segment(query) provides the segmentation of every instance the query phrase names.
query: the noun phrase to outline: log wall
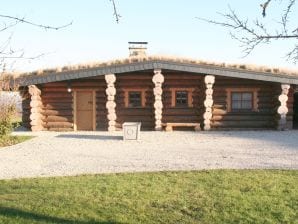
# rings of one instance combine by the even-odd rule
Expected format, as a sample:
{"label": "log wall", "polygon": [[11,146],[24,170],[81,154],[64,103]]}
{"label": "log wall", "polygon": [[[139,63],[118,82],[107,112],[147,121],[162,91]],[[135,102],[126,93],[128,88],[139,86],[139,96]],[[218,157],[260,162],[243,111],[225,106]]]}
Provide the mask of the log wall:
{"label": "log wall", "polygon": [[[215,80],[213,96],[214,103],[212,108],[213,116],[211,120],[211,129],[276,129],[278,121],[277,109],[279,106],[278,98],[281,93],[281,85],[278,83],[273,83],[253,80],[232,78],[216,76]],[[162,119],[162,123],[171,122],[175,122],[192,123],[197,122],[203,124],[204,104],[206,86],[204,82],[205,75],[177,72],[162,70],[164,78],[162,98],[163,102]],[[144,71],[131,73],[117,74],[115,84],[116,90],[116,99],[117,128],[121,128],[123,122],[142,122],[142,130],[154,130],[155,125],[153,84],[152,79],[154,74],[153,71]],[[73,130],[73,93],[67,93],[67,82],[57,82],[40,85],[43,108],[43,121],[45,130],[58,131],[69,131]],[[108,130],[107,110],[106,107],[107,97],[105,92],[107,85],[103,75],[96,77],[70,81],[73,90],[77,89],[96,90],[96,119],[97,129],[102,130]],[[254,112],[228,112],[227,107],[227,95],[226,88],[259,88],[258,97],[258,111]],[[177,108],[172,106],[172,88],[189,88],[194,89],[192,100],[193,107]],[[125,106],[125,90],[134,88],[145,89],[145,108],[129,108]],[[27,87],[21,89],[23,97],[23,115],[22,120],[25,127],[30,128],[30,98]],[[293,116],[293,86],[291,86],[288,96],[289,98],[287,104],[290,112],[287,114],[288,128],[291,128]]]}
{"label": "log wall", "polygon": [[107,119],[106,100],[106,96],[105,92],[106,84],[103,76],[100,77],[76,80],[72,80],[71,83],[72,92],[70,93],[67,92],[68,84],[67,82],[63,82],[47,83],[42,86],[42,98],[44,109],[45,123],[45,127],[47,130],[58,131],[69,131],[73,130],[73,122],[74,124],[73,115],[73,90],[95,90],[96,94],[96,124],[97,129],[102,130],[107,130]]}
{"label": "log wall", "polygon": [[41,89],[41,94],[43,106],[44,124],[44,129],[51,131],[69,131],[73,130],[73,97],[72,93],[67,92],[67,82],[56,82],[54,83],[48,83],[43,85]]}
{"label": "log wall", "polygon": [[[279,105],[278,97],[281,93],[281,85],[278,83],[265,82],[253,80],[222,77],[216,76],[213,95],[214,99],[213,112],[212,124],[211,125],[213,129],[275,129],[277,126],[278,119],[277,113],[277,109]],[[227,103],[227,95],[226,88],[259,88],[258,95],[258,111],[254,112],[228,112]],[[288,102],[289,112],[287,116],[290,125],[292,123],[293,105],[293,89],[291,88],[288,95],[289,99]]]}
{"label": "log wall", "polygon": [[[203,118],[204,108],[203,104],[205,97],[205,92],[204,75],[196,75],[188,73],[170,73],[163,71],[164,76],[165,78],[163,86],[163,103],[164,105],[162,121],[164,123],[168,122],[187,123],[194,123],[194,122],[198,123],[203,124]],[[184,108],[176,107],[172,107],[172,93],[171,88],[193,88],[194,90],[192,97],[192,101],[193,107],[182,107]]]}
{"label": "log wall", "polygon": [[294,129],[298,129],[298,89],[295,90],[297,91],[294,96],[294,100],[293,115],[293,127]]}
{"label": "log wall", "polygon": [[19,89],[22,100],[22,124],[25,128],[29,129],[31,128],[30,121],[30,117],[31,109],[30,104],[31,98],[28,89],[28,87],[22,87]]}
{"label": "log wall", "polygon": [[290,86],[292,87],[289,89],[287,105],[288,109],[287,118],[287,122],[286,127],[287,129],[291,129],[293,128],[293,124],[294,108],[294,86]]}
{"label": "log wall", "polygon": [[[116,97],[116,104],[117,124],[117,128],[121,128],[121,125],[125,122],[142,122],[142,127],[141,125],[142,130],[153,130],[155,125],[154,110],[153,103],[154,105],[154,98],[153,91],[154,85],[152,81],[153,71],[148,71],[150,72],[134,73],[120,74],[116,76],[116,81],[115,86],[117,90]],[[132,88],[146,89],[145,94],[145,108],[131,108],[125,107],[125,90],[128,89],[134,89]]]}

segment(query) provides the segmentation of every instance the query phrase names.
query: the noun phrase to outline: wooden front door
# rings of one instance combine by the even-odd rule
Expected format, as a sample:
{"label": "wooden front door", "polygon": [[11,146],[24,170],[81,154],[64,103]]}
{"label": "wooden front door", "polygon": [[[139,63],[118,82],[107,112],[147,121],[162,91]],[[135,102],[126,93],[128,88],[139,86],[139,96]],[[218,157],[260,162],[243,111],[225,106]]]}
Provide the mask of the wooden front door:
{"label": "wooden front door", "polygon": [[79,130],[95,130],[95,122],[94,118],[95,112],[95,101],[94,92],[92,91],[78,91],[74,94],[76,94],[76,129]]}

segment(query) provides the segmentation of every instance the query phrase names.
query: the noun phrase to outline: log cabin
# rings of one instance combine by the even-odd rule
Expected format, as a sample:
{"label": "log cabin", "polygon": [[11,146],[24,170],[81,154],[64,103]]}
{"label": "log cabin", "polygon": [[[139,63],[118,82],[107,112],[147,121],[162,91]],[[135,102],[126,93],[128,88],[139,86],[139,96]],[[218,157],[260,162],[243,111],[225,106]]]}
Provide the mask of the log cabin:
{"label": "log cabin", "polygon": [[251,67],[244,65],[232,65],[209,63],[190,59],[146,56],[143,47],[131,48],[130,58],[91,65],[83,65],[76,67],[66,67],[54,70],[48,70],[20,76],[16,81],[23,96],[22,106],[23,110],[23,125],[33,131],[47,130],[52,131],[106,130],[111,131],[119,130],[124,122],[141,122],[143,130],[163,130],[164,127],[182,129],[193,128],[205,130],[256,130],[271,129],[284,130],[298,127],[298,99],[297,95],[298,73],[285,72],[278,69],[274,69]]}

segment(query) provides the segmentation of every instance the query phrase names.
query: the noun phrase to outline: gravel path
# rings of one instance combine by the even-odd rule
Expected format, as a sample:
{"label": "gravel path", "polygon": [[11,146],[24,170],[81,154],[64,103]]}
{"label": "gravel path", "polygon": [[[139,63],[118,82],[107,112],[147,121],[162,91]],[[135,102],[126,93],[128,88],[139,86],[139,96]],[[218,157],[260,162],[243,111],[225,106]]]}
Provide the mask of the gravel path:
{"label": "gravel path", "polygon": [[[267,168],[298,169],[298,131],[288,131],[282,132],[272,131],[210,132],[180,132],[142,132],[141,141],[122,141],[121,132],[111,134],[106,132],[90,132],[62,133],[46,132],[34,133],[37,137],[23,143],[10,147],[0,148],[0,179],[5,179],[25,177],[50,176],[61,176],[82,174],[120,172],[147,171],[215,169],[220,168],[250,169],[259,168]],[[17,133],[31,135],[30,131],[26,133],[21,132]]]}

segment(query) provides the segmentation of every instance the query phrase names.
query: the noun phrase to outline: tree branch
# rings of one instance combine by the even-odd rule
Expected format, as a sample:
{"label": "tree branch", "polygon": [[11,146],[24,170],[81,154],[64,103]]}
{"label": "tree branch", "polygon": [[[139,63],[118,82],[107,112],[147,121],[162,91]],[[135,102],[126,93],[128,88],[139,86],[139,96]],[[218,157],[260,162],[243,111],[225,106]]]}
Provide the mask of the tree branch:
{"label": "tree branch", "polygon": [[[240,47],[242,48],[245,55],[244,57],[248,55],[259,45],[269,43],[274,40],[298,40],[298,27],[290,33],[288,31],[290,14],[296,1],[297,0],[288,0],[286,7],[282,14],[279,29],[270,32],[265,25],[257,19],[250,22],[248,19],[244,20],[239,17],[234,10],[229,7],[229,12],[224,14],[219,13],[224,20],[223,21],[213,20],[202,18],[195,17],[202,21],[212,24],[221,26],[226,28],[230,30],[230,34],[231,38],[236,40],[241,43]],[[296,44],[292,50],[287,54],[287,60],[291,59],[294,63],[298,62],[298,45]],[[262,14],[264,18],[266,15],[266,10],[268,6],[271,2],[271,0],[267,0],[264,4],[261,5],[262,9]],[[286,0],[279,0],[284,1]]]}
{"label": "tree branch", "polygon": [[120,17],[121,17],[117,10],[116,3],[115,5],[115,0],[109,0],[112,2],[113,8],[114,13],[113,14],[115,17],[116,22],[119,23]]}
{"label": "tree branch", "polygon": [[0,14],[0,17],[7,19],[13,20],[19,23],[23,23],[27,24],[41,28],[47,29],[58,30],[69,26],[72,25],[73,22],[72,21],[69,23],[61,26],[57,26],[57,27],[47,25],[39,24],[26,20],[24,19],[26,18],[22,18],[6,15],[4,15]]}
{"label": "tree branch", "polygon": [[269,5],[269,4],[271,1],[272,0],[267,0],[265,3],[260,5],[262,8],[263,9],[262,12],[263,17],[267,16],[266,15],[266,10]]}

